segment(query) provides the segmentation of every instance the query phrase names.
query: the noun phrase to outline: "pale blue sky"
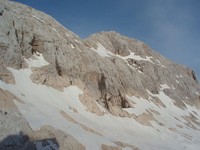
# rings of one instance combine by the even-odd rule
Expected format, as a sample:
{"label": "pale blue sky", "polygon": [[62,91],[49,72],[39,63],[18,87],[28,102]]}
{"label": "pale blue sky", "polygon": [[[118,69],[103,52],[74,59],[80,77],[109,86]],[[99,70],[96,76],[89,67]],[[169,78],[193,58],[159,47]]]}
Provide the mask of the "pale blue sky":
{"label": "pale blue sky", "polygon": [[86,38],[93,33],[97,32],[114,30],[123,35],[141,40],[148,44],[153,49],[175,62],[188,66],[194,70],[200,79],[200,23],[200,0],[63,0],[59,1],[51,0],[15,0],[17,1],[42,11],[52,16],[67,28],[74,32],[82,38]]}

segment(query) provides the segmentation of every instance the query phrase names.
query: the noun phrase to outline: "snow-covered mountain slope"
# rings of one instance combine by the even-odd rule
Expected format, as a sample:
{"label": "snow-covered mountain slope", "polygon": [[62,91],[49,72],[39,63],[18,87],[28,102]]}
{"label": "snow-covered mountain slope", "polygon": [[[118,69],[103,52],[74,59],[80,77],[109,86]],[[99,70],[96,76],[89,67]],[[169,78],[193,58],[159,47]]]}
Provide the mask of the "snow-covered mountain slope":
{"label": "snow-covered mountain slope", "polygon": [[155,150],[159,149],[166,150],[198,150],[200,143],[200,86],[194,73],[191,69],[181,65],[175,64],[152,50],[143,42],[123,36],[115,32],[103,32],[95,34],[84,40],[80,39],[77,35],[66,29],[48,15],[21,4],[9,1],[3,0],[0,3],[0,117],[0,149],[10,150],[11,149],[33,149],[42,150],[46,149],[73,150],[85,149],[90,150]]}

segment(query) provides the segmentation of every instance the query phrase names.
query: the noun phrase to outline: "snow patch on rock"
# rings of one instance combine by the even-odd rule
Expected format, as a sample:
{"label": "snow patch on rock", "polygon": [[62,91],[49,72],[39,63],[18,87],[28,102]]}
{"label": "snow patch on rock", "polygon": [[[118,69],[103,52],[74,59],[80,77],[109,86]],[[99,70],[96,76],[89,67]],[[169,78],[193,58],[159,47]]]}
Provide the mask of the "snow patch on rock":
{"label": "snow patch on rock", "polygon": [[163,85],[159,85],[161,86],[160,90],[169,89],[171,88],[166,84],[161,84]]}
{"label": "snow patch on rock", "polygon": [[92,48],[93,51],[97,52],[100,56],[105,57],[110,57],[114,54],[109,51],[102,45],[98,42],[97,45],[98,45],[97,49]]}
{"label": "snow patch on rock", "polygon": [[25,59],[25,60],[28,64],[29,67],[40,67],[45,66],[50,64],[44,59],[44,58],[42,54],[38,52],[37,52],[35,53],[34,53],[32,57],[28,59]]}

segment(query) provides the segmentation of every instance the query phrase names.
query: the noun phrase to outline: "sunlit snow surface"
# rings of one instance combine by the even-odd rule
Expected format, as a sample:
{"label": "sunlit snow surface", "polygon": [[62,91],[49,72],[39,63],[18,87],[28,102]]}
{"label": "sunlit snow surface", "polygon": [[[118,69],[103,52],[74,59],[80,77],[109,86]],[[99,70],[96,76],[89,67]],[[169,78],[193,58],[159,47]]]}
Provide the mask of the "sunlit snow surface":
{"label": "sunlit snow surface", "polygon": [[97,43],[97,47],[98,45],[97,49],[92,48],[93,51],[97,52],[100,56],[105,57],[110,57],[114,54],[112,53],[106,49],[105,48],[104,46],[99,43]]}
{"label": "sunlit snow surface", "polygon": [[[198,150],[200,142],[200,132],[187,127],[183,124],[187,121],[180,117],[190,113],[194,114],[199,120],[200,118],[193,111],[200,114],[199,110],[186,104],[187,111],[179,108],[174,105],[172,100],[162,91],[165,88],[171,88],[167,85],[161,85],[161,89],[159,94],[153,94],[148,91],[150,96],[149,99],[153,97],[158,97],[167,108],[159,107],[149,100],[148,101],[144,99],[131,96],[127,96],[132,103],[134,103],[134,108],[127,109],[127,111],[138,115],[150,109],[158,111],[160,115],[153,114],[157,120],[166,126],[161,126],[155,121],[151,121],[152,127],[142,125],[134,120],[133,118],[122,118],[113,116],[109,114],[105,114],[104,116],[98,116],[87,111],[84,105],[79,101],[79,95],[83,93],[77,86],[70,86],[61,91],[55,89],[44,85],[33,83],[29,78],[32,73],[31,67],[39,67],[48,65],[42,55],[38,53],[32,58],[26,60],[29,66],[29,68],[17,70],[10,68],[8,68],[14,76],[16,83],[15,85],[5,83],[0,80],[0,87],[11,92],[21,99],[25,104],[15,101],[15,102],[20,112],[24,115],[31,127],[35,130],[40,129],[43,125],[48,125],[61,130],[71,135],[81,143],[86,146],[86,149],[91,150],[100,150],[101,144],[105,144],[115,146],[114,141],[121,141],[138,147],[143,150],[155,150],[159,149],[166,150],[178,150],[182,149],[191,150],[191,149]],[[78,122],[100,133],[101,135],[87,131],[79,125],[67,120],[61,115],[60,111],[64,111]],[[181,135],[186,134],[193,137],[190,141]],[[176,128],[177,132],[170,131],[169,128]],[[184,128],[177,128],[176,124],[182,125]],[[73,108],[77,109],[79,113],[74,113]],[[180,118],[180,121],[176,120],[174,117]]]}
{"label": "sunlit snow surface", "polygon": [[154,62],[150,61],[152,60],[150,59],[154,57],[146,56],[148,57],[144,58],[138,55],[136,55],[131,51],[130,50],[130,55],[126,56],[122,56],[118,55],[112,53],[108,50],[102,45],[98,42],[97,45],[98,46],[97,49],[92,48],[93,51],[97,52],[100,56],[105,57],[109,57],[114,56],[122,58],[123,60],[132,59],[140,61],[140,60],[147,61],[148,61],[154,64]]}
{"label": "sunlit snow surface", "polygon": [[142,72],[134,67],[135,66],[131,66],[128,62],[129,59],[131,59],[139,61],[146,61],[155,65],[156,63],[159,66],[166,68],[168,68],[162,64],[158,59],[156,61],[158,62],[154,63],[151,59],[153,58],[152,56],[148,56],[142,57],[140,55],[136,55],[135,53],[130,50],[129,49],[130,54],[126,56],[122,56],[117,54],[115,54],[106,49],[103,45],[98,42],[96,43],[98,47],[96,49],[94,48],[90,48],[97,53],[102,57],[117,57],[123,59],[129,67],[133,69],[138,71],[140,73],[144,73]]}

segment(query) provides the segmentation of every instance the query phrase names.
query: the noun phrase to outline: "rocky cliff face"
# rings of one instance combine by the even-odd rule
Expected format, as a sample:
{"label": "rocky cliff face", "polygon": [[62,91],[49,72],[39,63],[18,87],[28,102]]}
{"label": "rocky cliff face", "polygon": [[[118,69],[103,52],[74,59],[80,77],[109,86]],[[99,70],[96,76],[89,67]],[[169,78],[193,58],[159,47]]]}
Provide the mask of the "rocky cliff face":
{"label": "rocky cliff face", "polygon": [[[124,148],[137,149],[154,149],[158,146],[164,149],[189,148],[192,142],[194,148],[197,140],[198,134],[193,135],[193,133],[198,133],[200,128],[200,93],[200,86],[194,72],[190,69],[184,66],[176,64],[170,61],[154,51],[143,42],[123,36],[113,31],[97,33],[92,35],[88,38],[83,40],[73,33],[66,29],[55,20],[49,16],[32,8],[18,3],[2,0],[0,3],[0,65],[0,106],[2,114],[0,131],[2,139],[11,134],[15,134],[22,131],[34,140],[37,139],[42,140],[55,137],[58,141],[59,149],[96,149],[120,149]],[[160,144],[152,140],[152,137],[160,141],[160,133],[162,135]],[[172,137],[179,137],[178,142],[174,142]],[[37,146],[41,141],[36,141],[32,147]],[[78,134],[82,134],[88,138],[82,139]],[[172,141],[172,146],[165,146]],[[145,137],[143,141],[138,139]],[[125,121],[127,125],[122,125]],[[52,117],[51,120],[47,117]]]}

